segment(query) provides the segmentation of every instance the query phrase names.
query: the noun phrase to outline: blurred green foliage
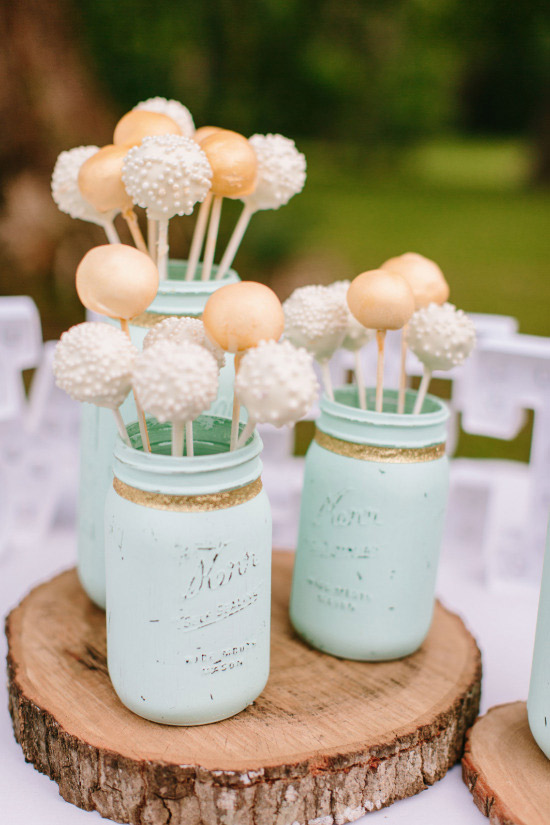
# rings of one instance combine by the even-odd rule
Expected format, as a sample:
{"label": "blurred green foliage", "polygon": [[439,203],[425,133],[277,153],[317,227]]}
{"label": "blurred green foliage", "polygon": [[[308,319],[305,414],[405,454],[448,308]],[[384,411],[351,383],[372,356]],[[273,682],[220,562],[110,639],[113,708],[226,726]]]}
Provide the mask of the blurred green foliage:
{"label": "blurred green foliage", "polygon": [[158,94],[179,99],[188,104],[198,124],[220,124],[244,133],[278,131],[300,137],[342,140],[362,145],[399,144],[456,127],[519,132],[531,127],[539,115],[550,70],[550,6],[546,0],[482,0],[250,0],[154,0],[81,0],[78,6],[83,23],[83,34],[98,77],[123,111],[133,106],[137,101]]}

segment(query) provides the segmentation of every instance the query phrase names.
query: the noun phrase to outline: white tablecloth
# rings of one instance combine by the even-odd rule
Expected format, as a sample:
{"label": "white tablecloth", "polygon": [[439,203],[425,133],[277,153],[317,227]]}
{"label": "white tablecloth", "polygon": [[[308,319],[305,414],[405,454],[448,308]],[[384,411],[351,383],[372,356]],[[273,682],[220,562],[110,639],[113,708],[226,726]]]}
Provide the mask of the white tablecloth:
{"label": "white tablecloth", "polygon": [[[532,586],[501,592],[489,592],[482,584],[467,577],[460,564],[460,560],[443,557],[437,590],[444,604],[459,613],[475,636],[482,651],[483,665],[482,713],[493,705],[526,698],[527,694],[535,629],[538,592]],[[103,821],[96,812],[85,812],[63,801],[59,795],[57,785],[25,763],[20,749],[13,737],[4,680],[0,702],[0,825],[89,825]],[[460,767],[456,766],[439,782],[417,796],[400,802],[358,820],[369,825],[406,823],[410,825],[479,825],[487,821],[475,807],[471,796],[462,781]],[[9,548],[0,559],[0,613],[5,614],[37,583],[74,564],[75,558],[75,538],[72,531],[60,529],[52,533],[39,550]],[[6,642],[2,635],[2,656],[5,656]]]}

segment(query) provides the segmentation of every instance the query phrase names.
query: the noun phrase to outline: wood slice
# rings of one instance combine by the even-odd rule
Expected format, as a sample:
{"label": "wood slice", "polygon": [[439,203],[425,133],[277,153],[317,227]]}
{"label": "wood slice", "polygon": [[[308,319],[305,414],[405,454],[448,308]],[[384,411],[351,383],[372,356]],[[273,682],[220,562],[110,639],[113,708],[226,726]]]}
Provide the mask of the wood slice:
{"label": "wood slice", "polygon": [[468,733],[464,756],[462,762],[463,778],[473,796],[475,804],[484,815],[488,817],[491,825],[547,825],[550,821],[550,762],[537,745],[529,729],[526,702],[517,702],[494,707],[484,716],[479,718]]}
{"label": "wood slice", "polygon": [[400,661],[372,664],[339,660],[307,647],[292,631],[288,617],[292,554],[274,553],[272,654],[271,675],[266,689],[254,704],[232,719],[199,728],[174,728],[144,721],[123,707],[111,687],[106,666],[105,617],[85,596],[72,570],[34,589],[7,619],[10,707],[15,734],[27,760],[58,783],[61,795],[71,803],[113,820],[138,825],[340,825],[420,791],[440,778],[462,755],[465,732],[477,716],[480,691],[481,664],[479,649],[459,618],[438,605],[427,641],[415,655]]}

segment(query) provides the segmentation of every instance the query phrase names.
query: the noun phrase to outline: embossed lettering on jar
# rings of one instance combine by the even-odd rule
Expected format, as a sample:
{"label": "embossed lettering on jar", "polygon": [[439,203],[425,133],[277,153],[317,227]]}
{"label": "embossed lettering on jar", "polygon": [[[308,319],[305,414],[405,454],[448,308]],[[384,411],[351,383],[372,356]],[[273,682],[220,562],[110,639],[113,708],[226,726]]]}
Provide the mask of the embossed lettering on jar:
{"label": "embossed lettering on jar", "polygon": [[307,453],[298,542],[289,614],[296,630],[310,645],[339,657],[369,661],[399,658],[414,652],[427,636],[433,612],[435,583],[448,491],[448,463],[445,453],[447,407],[438,399],[429,395],[421,415],[410,414],[416,394],[408,392],[406,414],[396,414],[396,392],[384,392],[384,413],[374,412],[374,390],[368,390],[368,411],[358,409],[356,389],[350,386],[336,391],[334,403],[323,397],[315,438]]}
{"label": "embossed lettering on jar", "polygon": [[260,437],[256,434],[244,448],[228,453],[230,421],[203,415],[194,423],[196,456],[175,458],[170,455],[170,425],[150,426],[153,454],[148,455],[117,442],[113,485],[107,499],[105,524],[108,664],[112,683],[123,704],[139,715],[156,722],[177,725],[207,724],[234,715],[251,703],[262,691],[269,673],[271,545],[271,516],[267,496],[261,485]]}

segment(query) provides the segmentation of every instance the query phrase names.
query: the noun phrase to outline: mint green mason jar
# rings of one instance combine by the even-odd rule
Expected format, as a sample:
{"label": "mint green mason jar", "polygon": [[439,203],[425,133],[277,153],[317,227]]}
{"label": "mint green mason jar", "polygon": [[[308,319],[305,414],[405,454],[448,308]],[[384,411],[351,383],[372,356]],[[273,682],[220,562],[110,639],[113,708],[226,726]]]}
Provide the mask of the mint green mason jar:
{"label": "mint green mason jar", "polygon": [[540,595],[535,643],[528,700],[527,705],[529,726],[536,742],[545,755],[550,759],[550,527],[549,525]]}
{"label": "mint green mason jar", "polygon": [[428,395],[421,415],[411,415],[416,393],[407,392],[405,414],[397,414],[397,392],[384,392],[384,413],[374,412],[375,390],[368,390],[368,411],[358,409],[356,388],[351,386],[335,391],[335,402],[323,397],[315,437],[307,453],[299,532],[290,603],[290,618],[298,634],[313,647],[339,657],[365,661],[391,660],[412,654],[423,642],[431,625],[436,576],[448,494],[448,460],[445,454],[446,423],[449,413],[443,401]]}
{"label": "mint green mason jar", "polygon": [[[103,522],[105,498],[112,482],[113,453],[117,432],[111,411],[88,404],[82,406],[80,452],[80,476],[78,518],[78,572],[81,583],[90,598],[101,608],[105,609],[105,569],[103,539]],[[220,287],[241,280],[232,269],[219,281],[200,281],[201,266],[198,267],[195,280],[185,281],[186,262],[174,260],[169,262],[169,279],[160,282],[158,293],[148,310],[130,322],[130,334],[135,345],[141,349],[145,336],[151,327],[168,316],[174,315],[200,317],[210,295]],[[209,412],[213,415],[230,416],[232,411],[234,369],[232,356],[226,356],[226,365],[220,374],[219,393]],[[121,409],[125,423],[134,421],[136,417],[135,405],[130,394]]]}
{"label": "mint green mason jar", "polygon": [[[126,707],[148,720],[171,725],[200,725],[230,717],[248,706],[264,690],[269,670],[271,559],[271,515],[267,496],[261,485],[261,441],[257,433],[243,448],[228,452],[231,421],[204,415],[194,423],[194,458],[170,456],[170,425],[150,425],[151,455],[128,447],[118,438],[114,461],[114,479],[106,501],[105,522],[108,669],[115,690]],[[129,429],[135,444],[141,444],[135,425]]]}

